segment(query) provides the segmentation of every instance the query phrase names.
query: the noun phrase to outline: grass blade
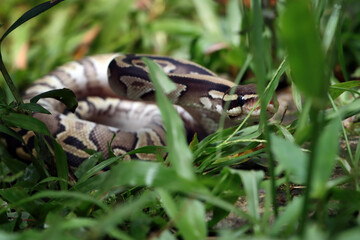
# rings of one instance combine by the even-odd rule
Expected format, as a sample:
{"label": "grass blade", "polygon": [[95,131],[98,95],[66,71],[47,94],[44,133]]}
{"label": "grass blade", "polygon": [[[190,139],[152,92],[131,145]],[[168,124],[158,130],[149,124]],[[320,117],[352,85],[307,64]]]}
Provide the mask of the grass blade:
{"label": "grass blade", "polygon": [[[324,79],[324,74],[325,64],[323,48],[312,12],[309,11],[308,1],[288,1],[285,9],[280,19],[281,35],[287,46],[289,63],[291,68],[292,76],[294,82],[299,90],[308,97],[315,99],[317,105],[325,102],[328,85],[328,81]],[[303,19],[300,22],[299,19]]]}
{"label": "grass blade", "polygon": [[339,134],[341,127],[341,122],[340,118],[336,118],[331,120],[321,133],[318,146],[316,150],[316,160],[313,167],[316,173],[313,178],[313,186],[311,195],[314,197],[321,198],[325,196],[326,190],[326,185],[328,181],[334,167],[339,146]]}
{"label": "grass blade", "polygon": [[183,177],[187,179],[195,179],[194,170],[192,164],[192,154],[188,146],[185,134],[183,123],[173,106],[164,93],[169,93],[175,89],[174,83],[170,81],[166,75],[162,70],[160,66],[146,58],[144,58],[144,63],[145,62],[149,69],[149,76],[153,83],[156,90],[156,99],[161,112],[162,117],[166,130],[166,137],[170,160],[178,175]]}
{"label": "grass blade", "polygon": [[58,177],[64,179],[65,181],[61,181],[59,182],[61,190],[67,190],[67,185],[66,180],[68,179],[68,164],[67,160],[66,155],[62,147],[59,143],[58,144],[54,138],[52,141],[55,157],[56,166]]}
{"label": "grass blade", "polygon": [[170,217],[175,223],[181,234],[183,238],[187,240],[198,239],[205,239],[207,235],[207,232],[205,220],[205,208],[202,202],[197,200],[180,198],[175,201],[168,192],[162,189],[157,189],[157,192],[160,196],[163,207]]}
{"label": "grass blade", "polygon": [[[259,193],[258,189],[260,182],[264,177],[264,172],[260,171],[252,171],[254,170],[249,171],[230,169],[230,172],[234,174],[238,174],[240,177],[242,181],[245,190],[248,207],[249,215],[253,217],[254,219],[258,220],[260,219],[259,208]],[[260,229],[257,228],[260,226],[255,225],[255,231]]]}
{"label": "grass blade", "polygon": [[9,126],[13,127],[17,127],[29,130],[43,134],[49,136],[51,135],[45,124],[39,120],[33,117],[27,115],[16,113],[10,113],[7,115],[2,116],[2,120]]}
{"label": "grass blade", "polygon": [[283,168],[290,177],[291,181],[298,184],[304,184],[306,181],[307,172],[306,174],[306,168],[308,164],[308,156],[295,144],[285,140],[273,134],[271,134],[270,138],[272,142],[271,149],[273,153],[275,158],[279,163],[278,168]]}

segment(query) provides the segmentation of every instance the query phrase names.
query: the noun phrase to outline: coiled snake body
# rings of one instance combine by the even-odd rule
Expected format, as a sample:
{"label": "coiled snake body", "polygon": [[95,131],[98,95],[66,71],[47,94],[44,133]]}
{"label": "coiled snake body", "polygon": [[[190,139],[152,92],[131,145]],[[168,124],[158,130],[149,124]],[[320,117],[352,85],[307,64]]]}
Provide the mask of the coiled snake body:
{"label": "coiled snake body", "polygon": [[[229,108],[225,113],[227,117],[225,126],[235,125],[240,120],[244,118],[254,106],[257,99],[254,85],[235,86],[232,82],[220,78],[210,71],[192,62],[166,57],[131,54],[127,55],[113,54],[107,54],[88,57],[78,61],[69,62],[34,82],[27,90],[24,97],[24,101],[28,101],[34,96],[46,91],[63,88],[69,88],[74,92],[79,101],[79,105],[75,113],[67,112],[63,104],[53,99],[42,99],[38,102],[51,112],[51,115],[37,113],[33,115],[47,124],[51,133],[62,146],[66,153],[70,165],[76,167],[89,156],[83,149],[91,149],[104,152],[106,156],[108,149],[107,145],[116,133],[116,137],[112,140],[111,149],[118,156],[140,147],[150,145],[165,145],[165,129],[162,123],[160,112],[155,103],[154,88],[149,78],[146,67],[141,58],[145,56],[158,63],[176,85],[177,89],[168,95],[182,119],[189,138],[196,132],[201,138],[215,131],[218,126],[218,120],[223,113],[225,102],[230,101]],[[154,159],[154,155],[138,153],[134,156],[125,156],[125,158]],[[260,112],[259,107],[252,112],[252,117],[256,119]],[[32,135],[29,131],[23,137],[27,142]],[[274,107],[271,103],[268,107],[269,114],[273,113]],[[236,88],[234,93],[230,95],[231,88]]]}

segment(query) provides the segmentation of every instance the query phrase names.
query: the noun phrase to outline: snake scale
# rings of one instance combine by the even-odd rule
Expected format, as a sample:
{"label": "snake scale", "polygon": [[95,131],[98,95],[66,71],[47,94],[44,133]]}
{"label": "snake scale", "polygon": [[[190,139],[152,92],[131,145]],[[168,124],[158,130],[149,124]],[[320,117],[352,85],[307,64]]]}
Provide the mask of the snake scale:
{"label": "snake scale", "polygon": [[[146,57],[156,62],[176,85],[176,90],[167,95],[182,119],[189,138],[196,132],[201,139],[217,130],[220,114],[226,114],[225,127],[236,125],[249,113],[258,99],[254,85],[248,85],[236,86],[233,82],[220,78],[207,69],[192,62],[169,57],[133,54],[123,55],[114,53],[109,54],[90,56],[78,61],[73,61],[61,66],[33,83],[26,91],[23,98],[26,103],[33,97],[43,92],[56,89],[69,88],[74,92],[78,100],[79,106],[74,113],[67,111],[64,105],[59,101],[49,98],[40,99],[39,103],[52,113],[51,115],[37,113],[33,115],[45,123],[54,137],[61,145],[67,154],[69,165],[75,167],[90,156],[83,149],[91,149],[103,152],[106,157],[108,153],[108,144],[116,133],[111,145],[112,151],[118,156],[143,146],[154,145],[162,146],[166,144],[165,135],[165,129],[163,125],[160,112],[155,102],[155,90],[149,78],[147,68],[141,58]],[[134,155],[125,155],[125,159],[135,158],[145,160],[152,160],[155,155],[139,153]],[[31,143],[34,133],[24,131],[23,136],[25,142]],[[257,119],[261,110],[257,107],[251,114],[251,118]],[[274,111],[274,106],[270,103],[267,109],[270,116]],[[23,155],[23,148],[17,148],[17,155]],[[224,111],[225,102],[229,102],[229,109]],[[232,87],[234,92],[230,94]]]}

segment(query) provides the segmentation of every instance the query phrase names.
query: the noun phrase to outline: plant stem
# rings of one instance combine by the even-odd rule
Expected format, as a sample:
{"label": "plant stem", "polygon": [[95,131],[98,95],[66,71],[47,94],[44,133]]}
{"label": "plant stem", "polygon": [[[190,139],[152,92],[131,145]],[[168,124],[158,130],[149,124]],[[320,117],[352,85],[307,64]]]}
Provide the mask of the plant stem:
{"label": "plant stem", "polygon": [[266,113],[267,107],[265,100],[265,98],[262,98],[261,109],[261,120],[260,122],[264,123],[263,129],[264,137],[266,141],[265,149],[266,151],[269,164],[269,169],[271,188],[272,201],[274,214],[277,218],[278,214],[278,208],[276,194],[277,194],[276,183],[275,169],[275,165],[273,157],[271,150],[270,131],[268,126]]}
{"label": "plant stem", "polygon": [[310,202],[309,203],[313,176],[314,172],[313,171],[315,164],[317,152],[318,141],[323,127],[324,119],[324,114],[320,109],[313,105],[310,110],[309,115],[310,113],[310,119],[313,124],[312,131],[312,136],[310,150],[310,154],[308,164],[307,173],[308,173],[306,181],[306,188],[305,192],[304,197],[302,212],[299,229],[300,229],[300,234],[303,236],[306,228],[308,211]]}
{"label": "plant stem", "polygon": [[1,51],[0,52],[0,70],[4,78],[6,83],[10,90],[15,100],[18,105],[22,103],[23,103],[22,99],[17,90],[3,62]]}

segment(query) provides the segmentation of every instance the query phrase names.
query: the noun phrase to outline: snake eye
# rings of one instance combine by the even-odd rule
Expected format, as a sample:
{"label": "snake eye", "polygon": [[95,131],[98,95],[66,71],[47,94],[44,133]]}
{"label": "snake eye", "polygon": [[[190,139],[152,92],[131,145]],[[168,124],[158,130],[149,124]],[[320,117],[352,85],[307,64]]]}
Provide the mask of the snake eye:
{"label": "snake eye", "polygon": [[246,101],[244,97],[240,95],[239,95],[237,99],[237,101],[240,107],[241,106],[242,107],[245,103]]}

